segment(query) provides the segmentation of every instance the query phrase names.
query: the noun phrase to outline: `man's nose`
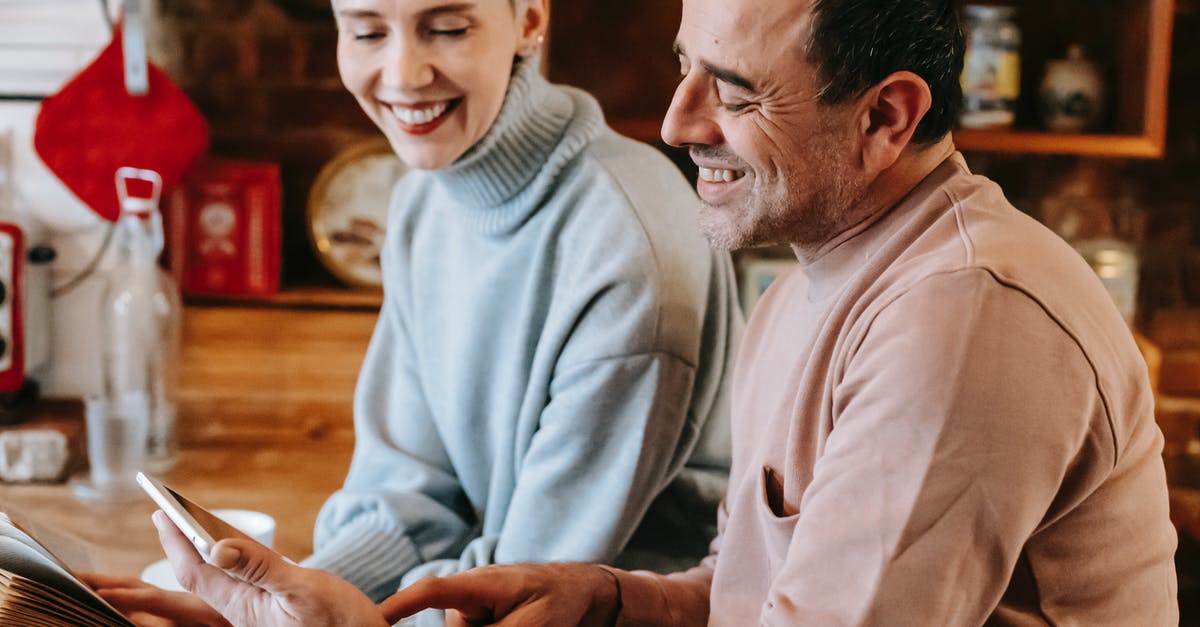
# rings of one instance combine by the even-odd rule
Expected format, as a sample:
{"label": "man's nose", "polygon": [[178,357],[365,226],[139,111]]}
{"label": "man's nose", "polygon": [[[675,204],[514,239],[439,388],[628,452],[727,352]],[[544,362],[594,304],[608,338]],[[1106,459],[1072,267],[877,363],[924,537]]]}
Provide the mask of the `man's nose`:
{"label": "man's nose", "polygon": [[723,143],[723,137],[719,125],[714,121],[713,116],[717,105],[706,93],[700,78],[690,74],[685,76],[676,89],[672,102],[664,120],[661,135],[664,142],[671,146],[680,147],[695,145],[709,146]]}
{"label": "man's nose", "polygon": [[399,89],[412,89],[425,87],[434,81],[434,69],[423,47],[416,43],[402,38],[396,38],[386,52],[382,80],[386,86]]}

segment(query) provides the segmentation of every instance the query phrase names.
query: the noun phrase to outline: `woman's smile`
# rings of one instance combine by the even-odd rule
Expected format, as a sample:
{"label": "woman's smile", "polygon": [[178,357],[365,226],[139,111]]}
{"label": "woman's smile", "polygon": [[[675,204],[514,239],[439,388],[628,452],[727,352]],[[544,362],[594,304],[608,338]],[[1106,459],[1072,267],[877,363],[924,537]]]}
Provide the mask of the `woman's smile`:
{"label": "woman's smile", "polygon": [[400,130],[411,135],[426,135],[432,133],[444,123],[462,102],[464,98],[456,98],[448,100],[410,104],[390,103],[384,103],[385,109],[391,113]]}

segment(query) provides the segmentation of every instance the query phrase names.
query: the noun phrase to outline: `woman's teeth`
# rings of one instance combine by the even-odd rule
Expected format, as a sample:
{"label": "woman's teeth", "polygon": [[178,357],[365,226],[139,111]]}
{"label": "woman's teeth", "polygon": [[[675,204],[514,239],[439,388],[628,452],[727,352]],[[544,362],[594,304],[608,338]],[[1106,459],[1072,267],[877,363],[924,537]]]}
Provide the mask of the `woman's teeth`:
{"label": "woman's teeth", "polygon": [[443,102],[421,109],[416,109],[397,106],[391,106],[393,114],[403,123],[410,126],[418,126],[430,123],[446,112],[449,102]]}
{"label": "woman's teeth", "polygon": [[739,179],[745,176],[743,172],[732,170],[714,169],[699,167],[699,175],[702,180],[713,183],[728,183]]}

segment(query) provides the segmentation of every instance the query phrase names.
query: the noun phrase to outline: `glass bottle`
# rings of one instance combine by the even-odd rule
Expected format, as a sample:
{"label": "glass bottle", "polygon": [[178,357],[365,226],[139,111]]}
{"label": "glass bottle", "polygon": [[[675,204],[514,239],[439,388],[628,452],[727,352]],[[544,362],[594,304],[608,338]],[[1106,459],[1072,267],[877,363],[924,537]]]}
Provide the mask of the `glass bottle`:
{"label": "glass bottle", "polygon": [[1021,32],[1016,22],[1016,7],[1007,6],[970,4],[965,7],[965,25],[967,33],[967,44],[962,77],[963,105],[959,123],[965,128],[1010,128],[1015,121],[1017,101],[1020,94],[1020,61]]}
{"label": "glass bottle", "polygon": [[[157,172],[122,167],[117,173],[117,186],[121,210],[115,229],[116,262],[109,272],[103,310],[104,376],[105,396],[111,410],[147,425],[145,467],[152,472],[162,472],[174,465],[176,450],[173,392],[180,337],[181,300],[175,282],[157,263],[163,249],[164,235],[159,204],[162,182]],[[135,185],[149,188],[149,195],[135,195],[129,191]]]}

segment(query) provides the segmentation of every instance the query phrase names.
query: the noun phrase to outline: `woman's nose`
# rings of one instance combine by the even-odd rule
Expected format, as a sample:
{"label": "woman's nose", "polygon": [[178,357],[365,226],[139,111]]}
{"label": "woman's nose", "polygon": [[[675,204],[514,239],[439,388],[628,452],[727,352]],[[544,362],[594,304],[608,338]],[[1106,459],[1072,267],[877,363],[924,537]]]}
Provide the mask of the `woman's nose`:
{"label": "woman's nose", "polygon": [[663,141],[675,147],[682,147],[695,145],[704,146],[717,145],[723,142],[722,132],[718,124],[713,120],[716,104],[711,97],[707,96],[701,79],[690,74],[685,76],[678,86],[664,121],[661,133]]}
{"label": "woman's nose", "polygon": [[394,42],[385,52],[386,57],[383,63],[382,80],[386,86],[401,89],[412,89],[425,87],[434,81],[434,69],[422,47],[398,38]]}

